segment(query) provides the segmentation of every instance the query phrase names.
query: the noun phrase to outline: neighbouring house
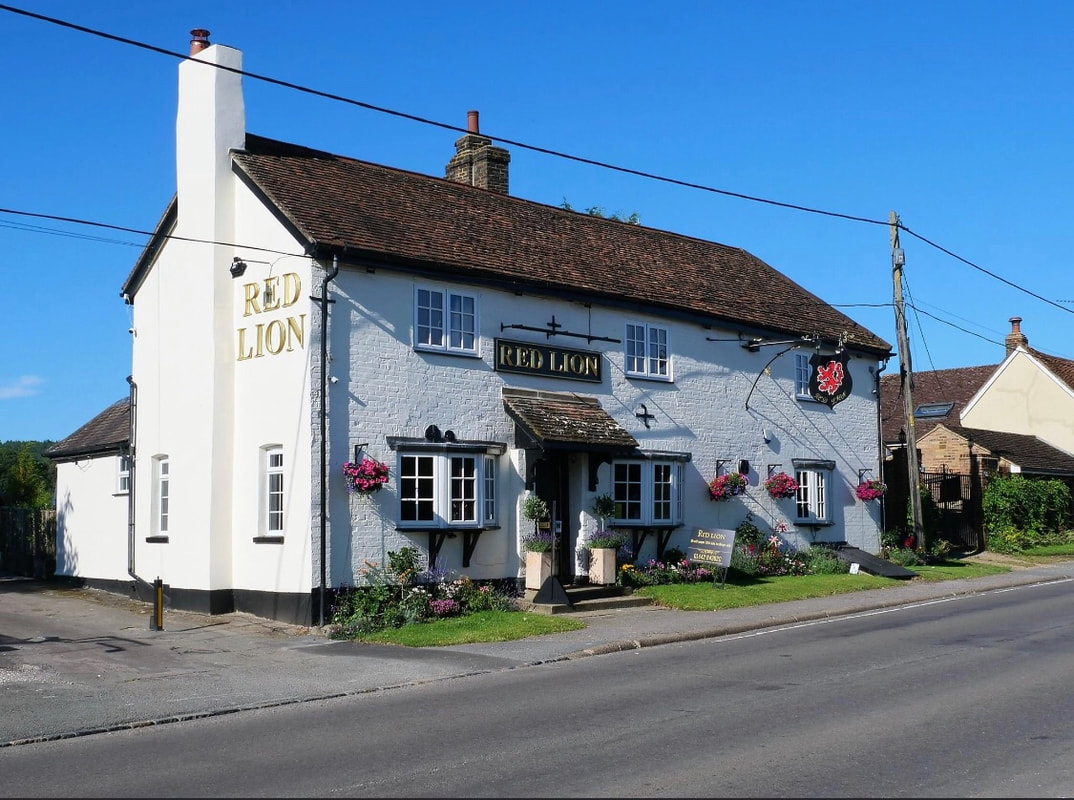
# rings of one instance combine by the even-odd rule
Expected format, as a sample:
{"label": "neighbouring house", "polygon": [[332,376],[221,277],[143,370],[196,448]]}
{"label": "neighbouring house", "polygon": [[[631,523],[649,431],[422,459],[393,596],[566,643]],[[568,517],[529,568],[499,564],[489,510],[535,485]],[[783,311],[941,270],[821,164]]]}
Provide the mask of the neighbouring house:
{"label": "neighbouring house", "polygon": [[[60,504],[67,574],[122,592],[162,580],[172,606],[216,613],[237,610],[290,621],[323,623],[333,589],[360,584],[367,569],[407,545],[421,549],[429,565],[476,579],[520,581],[525,571],[523,539],[534,527],[520,510],[531,492],[547,501],[559,545],[555,569],[563,584],[582,579],[588,563],[585,539],[597,529],[593,498],[612,494],[616,510],[608,525],[627,532],[634,557],[660,557],[669,546],[684,549],[697,528],[733,528],[749,514],[763,527],[786,522],[785,540],[802,549],[823,541],[879,551],[880,511],[853,494],[862,474],[880,471],[878,377],[892,352],[888,343],[742,248],[527,201],[509,194],[509,153],[482,134],[475,110],[441,177],[409,172],[247,133],[239,50],[211,43],[200,29],[179,72],[176,155],[177,192],[121,290],[135,318],[129,404],[113,408],[130,425],[129,450],[118,440],[91,468],[113,479],[90,484],[66,468]],[[723,502],[712,501],[708,482],[730,471],[747,476],[748,490]],[[762,483],[778,471],[792,474],[800,486],[792,497],[771,498]],[[130,463],[129,494],[118,492],[118,469]]]}
{"label": "neighbouring house", "polygon": [[[982,546],[979,536],[981,524],[980,501],[988,481],[995,474],[1023,474],[1027,476],[1058,478],[1074,485],[1074,361],[1044,354],[1030,347],[1019,317],[1011,317],[1005,359],[997,364],[913,373],[914,429],[923,479],[948,515],[948,535],[956,545]],[[902,384],[899,374],[883,375],[880,382],[882,438],[890,459],[885,462],[885,475],[895,491],[889,491],[888,527],[897,527],[906,497],[906,419]]]}

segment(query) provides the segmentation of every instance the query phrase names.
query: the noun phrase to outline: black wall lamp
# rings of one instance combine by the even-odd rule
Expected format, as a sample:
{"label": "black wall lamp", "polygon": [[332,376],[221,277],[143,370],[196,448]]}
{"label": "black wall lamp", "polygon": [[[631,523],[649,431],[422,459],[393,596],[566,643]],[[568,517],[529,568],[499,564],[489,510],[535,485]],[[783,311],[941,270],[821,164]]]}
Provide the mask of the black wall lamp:
{"label": "black wall lamp", "polygon": [[247,264],[242,259],[236,256],[233,261],[230,267],[230,272],[233,278],[239,278],[246,272]]}

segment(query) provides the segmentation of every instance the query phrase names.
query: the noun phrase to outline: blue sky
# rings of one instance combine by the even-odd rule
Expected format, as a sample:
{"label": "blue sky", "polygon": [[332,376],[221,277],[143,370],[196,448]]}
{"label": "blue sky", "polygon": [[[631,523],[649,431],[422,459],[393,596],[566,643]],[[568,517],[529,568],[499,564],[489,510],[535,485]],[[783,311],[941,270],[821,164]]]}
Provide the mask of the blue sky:
{"label": "blue sky", "polygon": [[[456,2],[272,1],[17,0],[3,4],[185,54],[193,27],[208,28],[213,41],[243,50],[244,70],[463,129],[469,109],[479,109],[483,134],[718,190],[706,192],[511,146],[511,194],[551,205],[639,214],[642,224],[747,249],[896,346],[889,221],[892,210],[916,236],[902,233],[912,366],[917,371],[1000,362],[1011,316],[1018,316],[1033,348],[1073,359],[1071,283],[1074,104],[1072,96],[1074,3],[912,0],[901,3],[777,0],[686,2]],[[0,211],[0,441],[62,439],[126,393],[130,362],[130,311],[119,295],[146,237],[9,213],[18,210],[151,231],[175,191],[174,146],[178,59],[0,9],[2,95]],[[250,132],[441,177],[458,132],[245,78],[247,127]],[[872,220],[877,224],[787,208],[779,203]]]}

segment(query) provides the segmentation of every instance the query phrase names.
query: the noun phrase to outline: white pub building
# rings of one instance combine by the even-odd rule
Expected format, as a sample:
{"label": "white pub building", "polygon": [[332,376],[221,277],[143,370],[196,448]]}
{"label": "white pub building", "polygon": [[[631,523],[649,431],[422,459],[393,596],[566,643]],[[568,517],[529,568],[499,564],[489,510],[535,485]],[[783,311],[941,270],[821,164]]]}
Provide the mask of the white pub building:
{"label": "white pub building", "polygon": [[[733,528],[749,514],[762,529],[786,523],[783,538],[801,550],[820,542],[843,543],[874,553],[879,550],[880,508],[857,500],[853,489],[865,475],[879,475],[878,378],[892,352],[889,344],[743,249],[509,196],[509,153],[481,134],[474,111],[441,179],[247,134],[241,74],[242,54],[196,29],[189,59],[180,64],[176,146],[177,192],[121,290],[133,310],[132,369],[122,400],[53,448],[58,467],[58,573],[104,589],[141,593],[159,579],[172,607],[215,613],[238,611],[305,624],[323,624],[332,589],[361,583],[363,568],[408,545],[421,549],[431,565],[476,579],[521,579],[526,568],[522,540],[534,527],[520,512],[529,491],[548,502],[561,545],[556,571],[565,586],[585,572],[585,537],[597,527],[592,500],[607,493],[617,501],[613,527],[627,531],[634,556],[650,558],[685,544],[698,528]],[[343,467],[367,458],[388,465],[387,481],[376,491],[351,493]],[[707,483],[727,471],[743,473],[750,486],[728,502],[712,502]],[[762,483],[776,472],[789,472],[801,484],[794,498],[771,498]]]}

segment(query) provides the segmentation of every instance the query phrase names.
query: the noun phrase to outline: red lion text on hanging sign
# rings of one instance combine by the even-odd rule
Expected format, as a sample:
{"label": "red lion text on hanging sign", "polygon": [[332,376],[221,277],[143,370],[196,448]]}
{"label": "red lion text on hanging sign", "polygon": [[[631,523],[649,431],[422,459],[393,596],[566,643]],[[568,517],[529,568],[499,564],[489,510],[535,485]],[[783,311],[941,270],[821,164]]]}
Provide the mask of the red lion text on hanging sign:
{"label": "red lion text on hanging sign", "polygon": [[811,370],[810,374],[809,393],[813,400],[831,407],[847,398],[852,390],[852,380],[848,366],[849,354],[844,351],[833,355],[814,354],[810,359]]}

